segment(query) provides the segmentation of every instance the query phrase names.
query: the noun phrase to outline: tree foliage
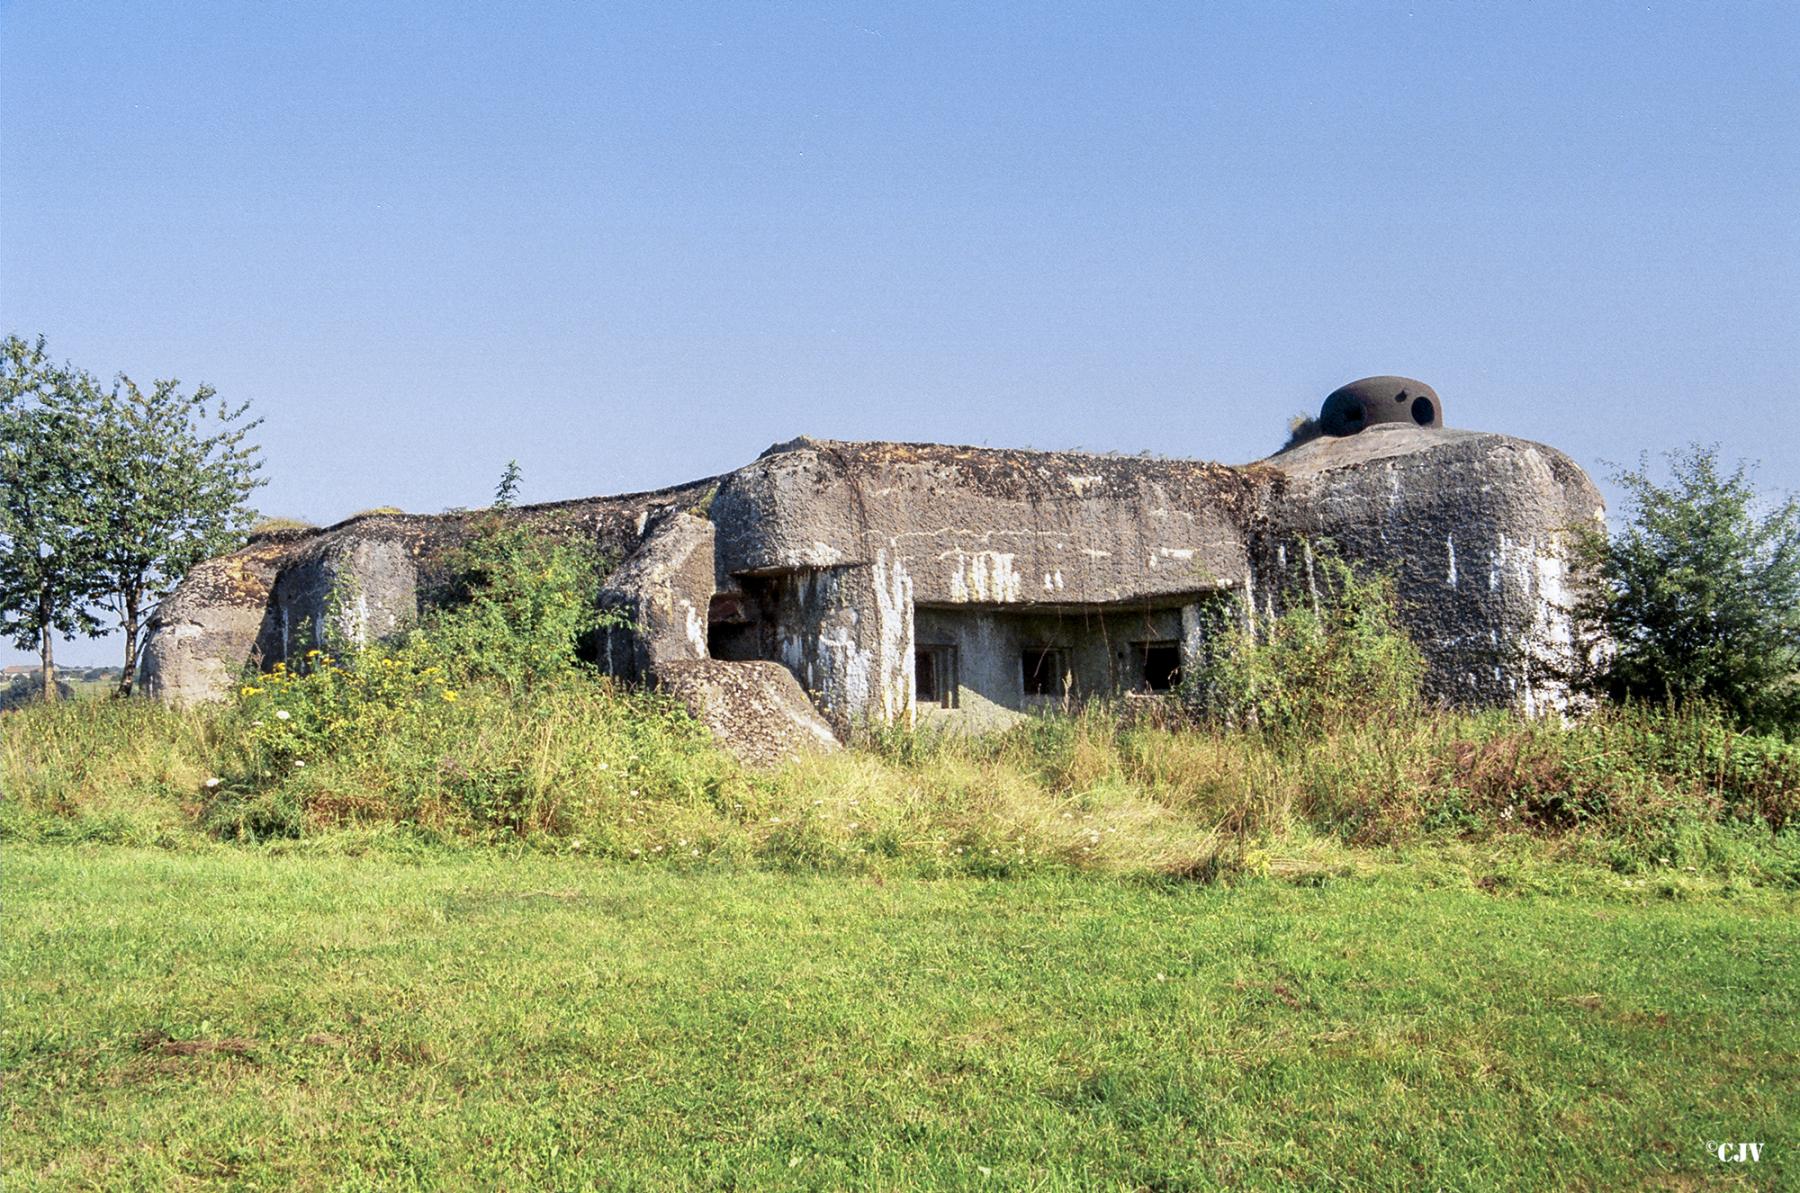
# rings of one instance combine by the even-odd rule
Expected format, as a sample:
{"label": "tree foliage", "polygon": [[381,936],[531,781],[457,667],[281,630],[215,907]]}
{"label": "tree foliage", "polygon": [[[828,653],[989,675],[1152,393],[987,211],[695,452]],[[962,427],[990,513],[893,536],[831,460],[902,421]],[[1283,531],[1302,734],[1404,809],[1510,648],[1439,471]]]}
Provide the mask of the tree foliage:
{"label": "tree foliage", "polygon": [[247,437],[261,420],[247,419],[247,404],[224,403],[208,385],[184,393],[178,380],[158,380],[146,391],[122,374],[108,390],[83,371],[50,361],[41,337],[33,344],[13,335],[5,341],[0,478],[5,481],[4,513],[0,513],[0,601],[7,631],[19,645],[37,645],[45,661],[45,687],[51,692],[51,645],[55,635],[102,632],[101,613],[110,611],[125,637],[120,692],[131,691],[142,629],[155,605],[198,561],[234,548],[253,518],[247,500],[261,482],[257,447]]}
{"label": "tree foliage", "polygon": [[184,394],[177,380],[156,380],[147,393],[123,374],[92,414],[94,467],[90,482],[91,514],[97,524],[100,549],[93,581],[95,595],[109,606],[125,636],[120,692],[127,695],[133,686],[140,634],[148,611],[197,563],[237,547],[254,517],[248,499],[261,481],[257,447],[246,439],[262,420],[247,418],[248,403],[228,404],[206,384]]}
{"label": "tree foliage", "polygon": [[93,632],[99,628],[92,583],[100,546],[87,497],[88,482],[94,471],[93,443],[86,431],[100,391],[87,374],[49,359],[42,336],[32,342],[10,335],[0,347],[0,626],[15,646],[40,652],[42,694],[49,700],[57,695],[53,643],[58,636]]}
{"label": "tree foliage", "polygon": [[1751,726],[1792,732],[1800,698],[1800,503],[1793,498],[1771,503],[1759,496],[1747,464],[1726,472],[1714,448],[1695,446],[1668,456],[1669,482],[1657,484],[1644,464],[1615,476],[1629,498],[1628,516],[1616,534],[1588,533],[1577,549],[1591,583],[1577,620],[1590,632],[1601,631],[1611,644],[1596,678],[1615,697],[1674,702],[1702,700],[1717,703]]}

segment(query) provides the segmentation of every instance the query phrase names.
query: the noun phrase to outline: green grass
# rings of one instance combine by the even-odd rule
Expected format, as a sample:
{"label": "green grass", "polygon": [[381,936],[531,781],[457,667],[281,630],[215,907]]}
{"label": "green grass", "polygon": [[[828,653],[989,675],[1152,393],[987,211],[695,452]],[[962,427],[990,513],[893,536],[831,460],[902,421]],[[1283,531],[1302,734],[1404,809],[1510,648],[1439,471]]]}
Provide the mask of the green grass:
{"label": "green grass", "polygon": [[[344,855],[317,845],[190,847],[182,852],[13,842],[4,856],[4,1146],[8,1188],[938,1188],[1791,1188],[1800,1182],[1800,902],[1790,890],[1722,886],[1703,875],[1634,878],[1483,846],[1354,859],[1341,877],[1188,884],[1048,872],[1003,881],[605,862],[497,849]],[[1707,1140],[1760,1140],[1759,1165],[1722,1164],[1704,1150]]]}

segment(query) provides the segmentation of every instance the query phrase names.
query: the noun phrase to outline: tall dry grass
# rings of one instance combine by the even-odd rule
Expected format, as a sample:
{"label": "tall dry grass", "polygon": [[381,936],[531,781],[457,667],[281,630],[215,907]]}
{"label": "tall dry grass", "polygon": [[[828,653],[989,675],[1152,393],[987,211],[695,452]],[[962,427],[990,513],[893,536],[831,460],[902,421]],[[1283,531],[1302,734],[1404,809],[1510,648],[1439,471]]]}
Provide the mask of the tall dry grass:
{"label": "tall dry grass", "polygon": [[577,678],[524,694],[479,686],[421,716],[384,722],[384,732],[298,756],[269,756],[238,706],[179,712],[144,701],[96,701],[32,707],[0,717],[0,831],[10,836],[176,843],[224,839],[307,840],[347,831],[394,830],[439,843],[509,842],[635,861],[748,864],[803,869],[903,867],[919,873],[1007,874],[1048,865],[1112,873],[1203,877],[1322,842],[1361,847],[1403,846],[1429,840],[1524,841],[1626,870],[1671,866],[1736,867],[1773,881],[1800,883],[1800,748],[1738,731],[1703,710],[1608,709],[1574,725],[1441,711],[1337,727],[1314,738],[1092,706],[983,737],[893,730],[871,734],[859,747],[758,773],[737,766],[676,706],[599,680]]}

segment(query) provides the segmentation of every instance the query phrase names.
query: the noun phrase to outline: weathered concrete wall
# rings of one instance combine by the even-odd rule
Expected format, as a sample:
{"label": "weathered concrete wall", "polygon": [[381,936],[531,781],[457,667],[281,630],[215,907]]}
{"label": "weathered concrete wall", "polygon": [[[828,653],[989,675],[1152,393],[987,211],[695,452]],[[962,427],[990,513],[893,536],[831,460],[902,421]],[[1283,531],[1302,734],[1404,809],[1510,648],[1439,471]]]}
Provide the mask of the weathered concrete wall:
{"label": "weathered concrete wall", "polygon": [[235,553],[204,562],[193,570],[157,611],[148,628],[140,680],[146,694],[181,708],[222,698],[246,666],[260,663],[258,644],[263,632],[269,599],[293,535],[261,540]]}
{"label": "weathered concrete wall", "polygon": [[[334,588],[346,593],[341,629],[352,642],[397,632],[417,616],[420,594],[431,586],[445,552],[468,540],[489,511],[432,515],[366,515],[319,530],[281,532],[255,538],[242,550],[198,566],[163,604],[147,627],[143,680],[145,692],[174,703],[189,704],[225,698],[245,667],[267,667],[320,642]],[[595,542],[616,560],[628,556],[658,516],[702,504],[716,487],[716,477],[645,493],[521,507],[503,514],[550,535]]]}
{"label": "weathered concrete wall", "polygon": [[759,607],[765,620],[761,636],[763,657],[775,658],[788,667],[840,733],[863,719],[905,724],[913,723],[914,599],[909,575],[880,552],[872,563],[828,567],[778,575],[757,586]]}
{"label": "weathered concrete wall", "polygon": [[721,588],[728,577],[873,563],[880,552],[906,569],[919,602],[936,604],[1099,604],[1209,591],[1236,583],[1248,566],[1246,535],[1273,473],[1257,467],[1237,469],[1206,463],[1072,453],[1046,453],[909,444],[840,443],[802,439],[777,447],[724,480],[710,510],[719,530]]}
{"label": "weathered concrete wall", "polygon": [[1285,475],[1257,551],[1257,603],[1265,615],[1279,604],[1281,592],[1304,592],[1309,582],[1308,541],[1330,540],[1345,559],[1395,575],[1407,624],[1427,658],[1430,695],[1461,704],[1513,704],[1533,714],[1557,707],[1563,694],[1543,663],[1566,651],[1571,641],[1565,547],[1567,530],[1604,518],[1603,500],[1584,472],[1564,455],[1542,445],[1494,434],[1378,425],[1348,438],[1321,438],[1268,461]]}
{"label": "weathered concrete wall", "polygon": [[706,518],[681,510],[668,513],[651,525],[642,543],[609,576],[600,591],[600,606],[628,619],[631,624],[602,631],[600,665],[611,674],[630,680],[647,679],[663,664],[708,658],[709,609],[714,592],[714,528]]}
{"label": "weathered concrete wall", "polygon": [[290,552],[272,589],[258,641],[258,657],[277,662],[336,642],[356,646],[402,634],[417,619],[419,571],[411,543],[390,528],[377,525],[360,528],[357,533],[320,536]]}

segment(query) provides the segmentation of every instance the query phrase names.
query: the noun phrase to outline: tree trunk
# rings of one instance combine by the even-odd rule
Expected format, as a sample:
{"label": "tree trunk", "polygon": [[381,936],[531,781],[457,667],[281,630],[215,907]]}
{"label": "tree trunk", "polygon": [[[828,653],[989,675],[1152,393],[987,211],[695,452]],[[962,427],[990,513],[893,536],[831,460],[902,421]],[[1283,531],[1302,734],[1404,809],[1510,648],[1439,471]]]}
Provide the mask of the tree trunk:
{"label": "tree trunk", "polygon": [[122,621],[124,637],[124,658],[119,686],[116,695],[122,698],[130,696],[133,688],[138,650],[139,620],[139,598],[133,593],[126,596]]}
{"label": "tree trunk", "polygon": [[40,596],[39,608],[41,623],[41,668],[42,696],[45,701],[54,701],[57,697],[53,652],[54,633],[52,628],[50,603],[47,593]]}

